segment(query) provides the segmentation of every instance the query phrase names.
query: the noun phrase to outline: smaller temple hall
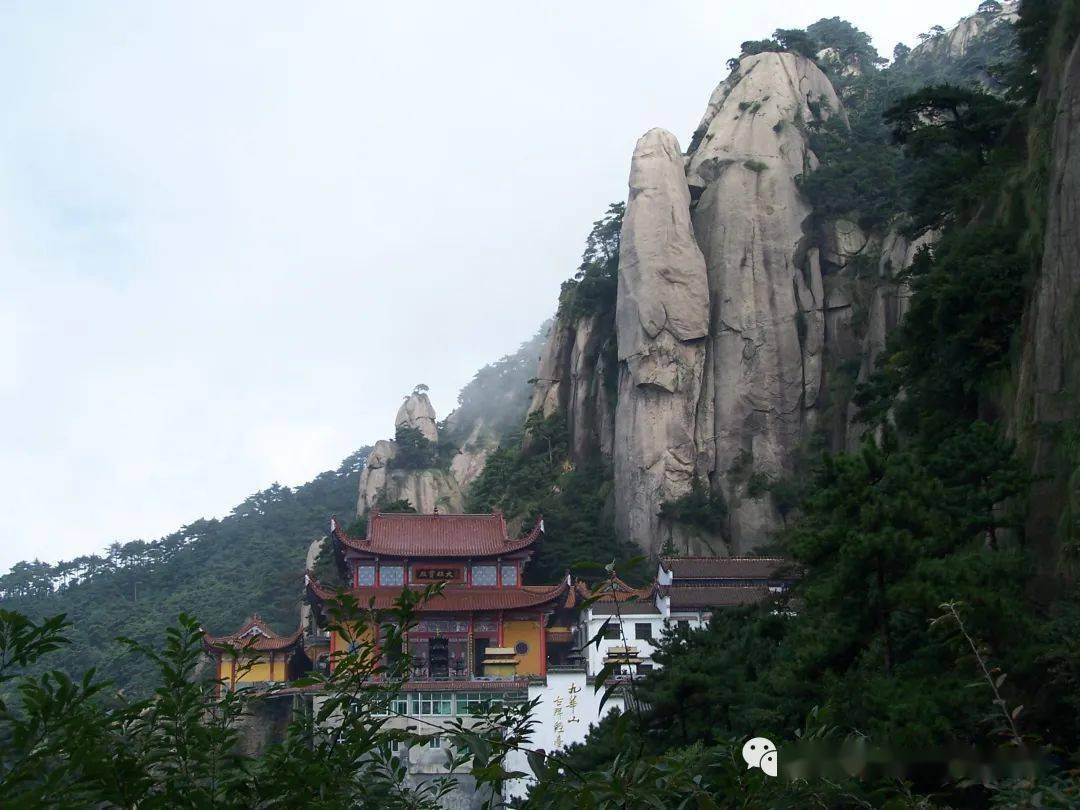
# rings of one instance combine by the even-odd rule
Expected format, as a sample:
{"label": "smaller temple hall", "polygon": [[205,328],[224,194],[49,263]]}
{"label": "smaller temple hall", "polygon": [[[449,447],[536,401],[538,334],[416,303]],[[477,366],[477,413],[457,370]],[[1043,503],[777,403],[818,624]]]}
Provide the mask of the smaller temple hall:
{"label": "smaller temple hall", "polygon": [[243,626],[233,633],[222,636],[204,635],[204,647],[215,658],[217,677],[223,688],[233,689],[240,685],[280,683],[295,680],[312,667],[305,653],[301,628],[286,636],[277,633],[256,613],[246,621]]}

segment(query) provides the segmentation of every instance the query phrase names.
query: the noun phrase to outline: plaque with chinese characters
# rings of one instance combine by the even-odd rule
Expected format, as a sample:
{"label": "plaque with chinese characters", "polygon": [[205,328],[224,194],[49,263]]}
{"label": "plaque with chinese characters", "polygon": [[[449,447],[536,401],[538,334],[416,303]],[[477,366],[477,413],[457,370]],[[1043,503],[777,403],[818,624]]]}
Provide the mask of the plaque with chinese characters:
{"label": "plaque with chinese characters", "polygon": [[434,582],[461,581],[463,578],[463,569],[459,567],[445,566],[426,566],[413,568],[413,580],[417,582]]}

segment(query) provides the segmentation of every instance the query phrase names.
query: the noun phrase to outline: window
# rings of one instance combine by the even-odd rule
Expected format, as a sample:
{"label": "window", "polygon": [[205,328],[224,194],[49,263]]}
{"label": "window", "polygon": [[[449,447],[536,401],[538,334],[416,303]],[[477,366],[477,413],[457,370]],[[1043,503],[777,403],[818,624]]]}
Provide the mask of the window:
{"label": "window", "polygon": [[688,620],[678,620],[676,623],[678,630],[685,632],[689,630],[690,625]]}
{"label": "window", "polygon": [[375,582],[375,565],[359,565],[357,571],[357,582],[358,586],[373,586]]}
{"label": "window", "polygon": [[617,640],[621,638],[620,626],[619,622],[609,621],[604,630],[603,638],[609,640]]}
{"label": "window", "polygon": [[529,651],[529,646],[525,641],[520,641],[515,644],[514,650],[516,654],[521,656],[526,655]]}
{"label": "window", "polygon": [[649,663],[642,663],[637,666],[637,671],[640,673],[647,673],[653,671],[653,664]]}
{"label": "window", "polygon": [[646,640],[651,641],[653,637],[652,630],[652,624],[647,622],[642,623],[635,623],[635,640]]}
{"label": "window", "polygon": [[513,565],[503,565],[501,569],[502,584],[505,586],[517,586],[517,567]]}
{"label": "window", "polygon": [[496,565],[474,565],[472,568],[472,584],[479,586],[493,586],[497,585]]}
{"label": "window", "polygon": [[380,582],[382,586],[399,586],[404,584],[404,570],[402,566],[391,566],[383,565],[380,569]]}
{"label": "window", "polygon": [[453,711],[453,693],[444,693],[420,692],[412,694],[412,713],[421,716],[450,716]]}
{"label": "window", "polygon": [[430,739],[428,744],[430,748],[435,749],[440,749],[442,746],[442,741],[440,736],[435,736]]}
{"label": "window", "polygon": [[524,698],[522,693],[476,692],[462,692],[456,694],[456,708],[458,716],[475,716],[483,714],[487,709],[506,704],[517,704],[523,702]]}
{"label": "window", "polygon": [[399,715],[408,715],[408,695],[395,695],[390,705],[392,713]]}
{"label": "window", "polygon": [[390,750],[392,754],[396,754],[400,752],[402,745],[401,740],[391,740],[390,745]]}

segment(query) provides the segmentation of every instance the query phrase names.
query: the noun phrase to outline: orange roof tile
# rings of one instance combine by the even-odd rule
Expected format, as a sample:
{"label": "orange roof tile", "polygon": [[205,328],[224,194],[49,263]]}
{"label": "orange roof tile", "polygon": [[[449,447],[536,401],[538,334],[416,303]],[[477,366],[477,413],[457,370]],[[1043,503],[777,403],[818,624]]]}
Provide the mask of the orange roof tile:
{"label": "orange roof tile", "polygon": [[204,643],[208,648],[219,649],[225,645],[241,648],[249,645],[250,640],[255,639],[250,645],[250,649],[261,652],[268,651],[278,651],[289,648],[298,642],[303,630],[299,628],[291,634],[283,636],[275,632],[259,615],[255,614],[247,620],[243,626],[234,633],[221,636],[213,636],[204,633]]}
{"label": "orange roof tile", "polygon": [[505,519],[501,513],[485,514],[430,514],[382,513],[374,511],[370,514],[366,538],[355,538],[346,534],[334,518],[331,523],[331,534],[342,547],[381,555],[408,557],[472,557],[495,556],[525,549],[532,545],[542,532],[543,522],[541,517],[530,532],[521,538],[511,539],[507,536]]}

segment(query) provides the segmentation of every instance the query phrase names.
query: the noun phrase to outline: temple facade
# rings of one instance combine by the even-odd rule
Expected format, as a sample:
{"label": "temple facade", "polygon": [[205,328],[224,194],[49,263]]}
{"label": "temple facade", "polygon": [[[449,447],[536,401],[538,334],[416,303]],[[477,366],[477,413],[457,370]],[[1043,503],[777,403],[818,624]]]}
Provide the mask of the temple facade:
{"label": "temple facade", "polygon": [[204,635],[204,647],[213,658],[218,681],[223,689],[233,689],[244,686],[263,686],[295,680],[312,667],[304,649],[302,627],[288,635],[279,635],[256,613],[233,633],[221,636]]}
{"label": "temple facade", "polygon": [[[433,583],[442,583],[443,591],[419,606],[419,623],[406,634],[412,665],[410,683],[522,682],[547,675],[548,661],[568,658],[573,638],[568,625],[554,622],[570,588],[568,580],[550,585],[523,585],[523,572],[542,533],[542,519],[523,537],[509,538],[502,514],[458,515],[427,515],[371,512],[365,537],[350,537],[334,519],[331,524],[331,538],[341,571],[359,605],[389,611],[404,588],[422,589]],[[322,605],[337,593],[309,576],[307,581],[308,595],[320,617]],[[331,636],[328,652],[331,664],[342,640]]]}

